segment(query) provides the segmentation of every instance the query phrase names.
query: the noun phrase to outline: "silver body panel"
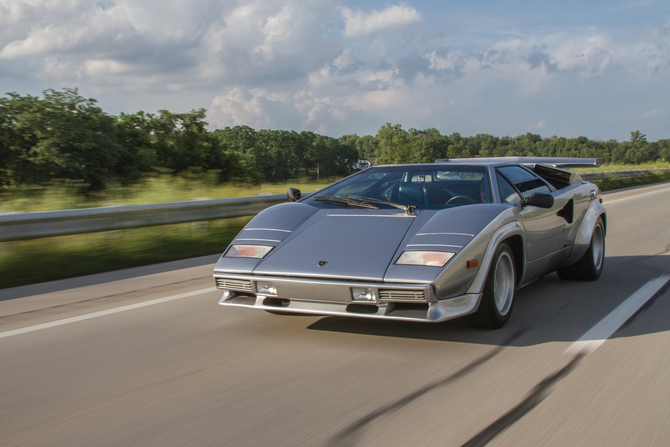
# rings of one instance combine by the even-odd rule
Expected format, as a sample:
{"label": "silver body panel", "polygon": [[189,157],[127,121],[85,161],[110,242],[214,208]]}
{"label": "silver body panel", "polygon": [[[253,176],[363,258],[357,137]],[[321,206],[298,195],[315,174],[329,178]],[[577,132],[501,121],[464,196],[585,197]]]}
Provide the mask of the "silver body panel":
{"label": "silver body panel", "polygon": [[[588,248],[597,220],[606,216],[597,187],[570,174],[561,174],[571,182],[558,189],[551,186],[554,205],[549,209],[505,203],[501,200],[495,175],[497,167],[511,164],[478,160],[479,164],[486,166],[491,183],[491,203],[470,204],[444,209],[418,209],[412,212],[395,209],[360,209],[317,207],[304,201],[279,205],[264,210],[253,219],[231,244],[256,244],[269,246],[273,249],[262,259],[221,257],[215,268],[214,277],[224,294],[219,303],[225,306],[249,307],[277,312],[301,313],[434,322],[456,318],[474,312],[478,307],[492,260],[499,245],[504,242],[514,246],[517,268],[517,288],[561,267],[574,263],[582,257]],[[413,250],[447,251],[455,254],[444,267],[395,264],[403,252]],[[352,289],[364,289],[372,295],[367,301],[353,301]],[[467,261],[478,261],[478,267],[470,267]]]}

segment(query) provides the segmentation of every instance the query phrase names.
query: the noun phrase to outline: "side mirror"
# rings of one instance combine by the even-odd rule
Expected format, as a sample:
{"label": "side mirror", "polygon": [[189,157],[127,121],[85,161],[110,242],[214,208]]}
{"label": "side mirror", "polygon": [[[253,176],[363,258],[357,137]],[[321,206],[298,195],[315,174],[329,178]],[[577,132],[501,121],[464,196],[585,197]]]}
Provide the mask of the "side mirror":
{"label": "side mirror", "polygon": [[543,193],[536,193],[531,196],[521,201],[521,205],[525,207],[526,206],[533,206],[541,208],[551,208],[554,203],[554,199],[552,195]]}
{"label": "side mirror", "polygon": [[301,197],[301,191],[295,188],[289,188],[287,193],[287,197],[289,201],[294,202],[300,199]]}

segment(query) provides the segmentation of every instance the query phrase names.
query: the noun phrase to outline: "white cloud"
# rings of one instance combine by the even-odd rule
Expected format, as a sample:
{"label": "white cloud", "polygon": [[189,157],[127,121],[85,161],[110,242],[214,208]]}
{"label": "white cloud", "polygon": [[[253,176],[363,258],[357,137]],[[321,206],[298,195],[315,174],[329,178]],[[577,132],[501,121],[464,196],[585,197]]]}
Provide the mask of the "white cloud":
{"label": "white cloud", "polygon": [[[384,122],[399,122],[408,127],[425,127],[464,126],[451,130],[466,133],[467,127],[475,132],[493,132],[496,127],[512,134],[529,131],[565,134],[555,123],[561,121],[560,113],[580,121],[576,134],[589,135],[588,123],[601,122],[592,111],[597,102],[575,108],[593,95],[595,85],[604,87],[617,76],[630,76],[625,71],[609,69],[614,66],[625,66],[630,56],[621,46],[617,47],[602,33],[587,30],[581,35],[568,35],[563,32],[501,40],[488,47],[470,53],[444,45],[423,54],[415,52],[390,63],[375,63],[359,59],[360,47],[344,48],[340,54],[310,72],[307,83],[291,82],[267,88],[264,98],[281,93],[286,99],[278,109],[276,101],[259,103],[256,97],[247,96],[248,107],[257,106],[267,113],[265,123],[278,123],[282,116],[293,113],[298,120],[294,126],[300,130],[327,129],[335,135],[356,132],[363,126],[374,126],[372,133]],[[665,111],[657,110],[647,113],[646,117],[657,116]],[[541,112],[546,118],[538,122],[533,120]],[[600,77],[598,84],[588,81]],[[213,124],[220,125],[217,120],[210,120]],[[618,95],[609,93],[613,99]]]}
{"label": "white cloud", "polygon": [[649,119],[659,118],[663,118],[668,116],[668,110],[660,107],[658,107],[651,110],[649,111],[644,114],[644,118]]}
{"label": "white cloud", "polygon": [[420,21],[423,19],[421,15],[415,8],[401,4],[390,6],[380,11],[374,10],[370,13],[366,13],[359,10],[355,11],[346,7],[339,8],[345,23],[345,28],[343,33],[345,37],[354,37],[371,34],[378,32],[387,30],[398,26]]}
{"label": "white cloud", "polygon": [[594,47],[586,56],[586,61],[588,65],[586,69],[580,72],[580,76],[583,78],[588,78],[602,75],[607,67],[611,64],[613,59],[609,52],[599,47]]}
{"label": "white cloud", "polygon": [[527,127],[526,130],[531,131],[535,131],[545,129],[547,126],[547,122],[545,121],[541,121],[537,123]]}
{"label": "white cloud", "polygon": [[109,112],[164,109],[182,111],[202,107],[209,108],[208,120],[212,126],[246,125],[263,128],[327,131],[332,135],[351,133],[374,133],[384,122],[400,122],[406,127],[436,127],[444,131],[510,133],[540,130],[566,136],[559,123],[571,122],[575,133],[589,135],[590,127],[627,128],[634,125],[616,117],[633,116],[643,124],[661,127],[668,108],[649,109],[670,99],[670,25],[617,31],[596,27],[511,29],[491,19],[477,29],[455,17],[449,26],[422,11],[422,6],[399,3],[375,11],[343,6],[343,0],[199,0],[196,4],[171,0],[0,0],[0,84],[10,91],[28,85],[34,95],[45,88],[76,87],[99,99],[102,106],[112,103],[118,108]]}
{"label": "white cloud", "polygon": [[255,128],[261,128],[270,126],[273,121],[264,110],[261,104],[261,100],[266,92],[256,90],[246,95],[240,88],[236,88],[223,95],[214,98],[208,113],[208,119],[210,123],[220,127],[243,125],[248,125]]}

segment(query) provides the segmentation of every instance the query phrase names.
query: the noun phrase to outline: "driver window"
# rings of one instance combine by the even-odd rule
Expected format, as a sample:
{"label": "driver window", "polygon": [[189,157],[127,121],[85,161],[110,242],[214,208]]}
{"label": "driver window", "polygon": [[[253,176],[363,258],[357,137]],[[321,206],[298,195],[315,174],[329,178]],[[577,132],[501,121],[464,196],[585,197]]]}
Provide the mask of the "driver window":
{"label": "driver window", "polygon": [[531,196],[536,193],[540,193],[551,194],[551,190],[542,182],[539,180],[533,180],[524,182],[517,184],[517,186],[521,192],[523,198],[527,198]]}
{"label": "driver window", "polygon": [[502,202],[505,202],[515,204],[520,202],[521,198],[511,184],[499,173],[497,173],[497,178],[499,189],[500,194]]}
{"label": "driver window", "polygon": [[521,194],[522,198],[527,198],[536,193],[543,193],[550,194],[551,190],[543,181],[527,170],[519,166],[506,166],[498,168],[498,171],[513,183]]}

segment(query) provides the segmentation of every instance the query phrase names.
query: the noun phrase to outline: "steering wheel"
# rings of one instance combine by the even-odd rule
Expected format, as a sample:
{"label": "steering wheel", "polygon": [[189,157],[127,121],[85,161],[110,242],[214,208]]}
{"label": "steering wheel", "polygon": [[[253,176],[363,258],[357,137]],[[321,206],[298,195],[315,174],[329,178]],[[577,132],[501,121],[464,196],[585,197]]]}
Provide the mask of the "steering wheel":
{"label": "steering wheel", "polygon": [[447,205],[451,204],[454,201],[460,199],[464,199],[471,203],[476,204],[477,202],[473,199],[467,196],[461,195],[457,195],[455,196],[454,196],[447,201],[446,204]]}

